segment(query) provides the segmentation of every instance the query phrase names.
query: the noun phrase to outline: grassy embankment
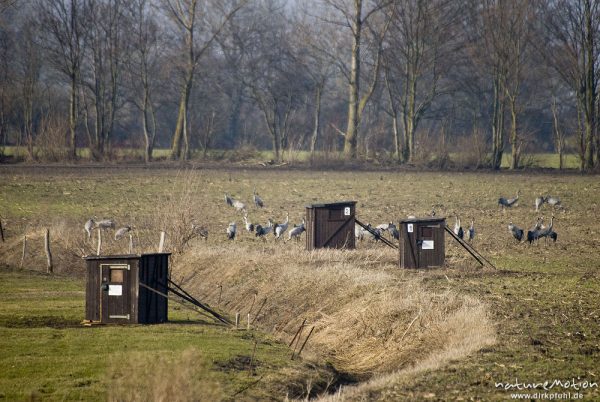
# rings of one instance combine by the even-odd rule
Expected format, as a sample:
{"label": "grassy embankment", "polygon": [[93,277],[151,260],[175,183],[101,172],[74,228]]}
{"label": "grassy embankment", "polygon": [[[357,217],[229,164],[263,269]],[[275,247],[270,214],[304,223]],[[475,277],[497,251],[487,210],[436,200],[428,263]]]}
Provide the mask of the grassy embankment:
{"label": "grassy embankment", "polygon": [[[195,216],[210,229],[209,241],[192,243],[174,262],[174,275],[213,305],[218,297],[217,285],[223,284],[223,309],[230,313],[246,310],[253,299],[266,300],[264,312],[256,322],[282,340],[289,340],[303,317],[316,327],[307,355],[332,364],[335,368],[365,382],[342,392],[343,398],[381,398],[504,399],[508,392],[496,389],[494,382],[520,380],[533,382],[574,377],[596,381],[596,362],[600,353],[598,319],[600,223],[592,218],[597,208],[599,185],[595,176],[520,174],[370,173],[264,171],[207,171],[191,174],[195,186],[194,197],[185,199]],[[267,210],[249,212],[253,222],[264,222],[269,215],[280,221],[288,210],[294,223],[301,219],[304,204],[317,201],[356,199],[359,218],[376,224],[412,214],[425,215],[434,205],[439,215],[461,214],[464,226],[472,215],[478,232],[475,247],[495,263],[499,271],[481,270],[449,241],[447,245],[448,267],[429,271],[401,271],[396,267],[397,254],[379,245],[360,244],[358,251],[305,253],[300,244],[275,244],[271,238],[266,244],[247,235],[227,244],[223,232],[228,222],[235,219],[241,228],[241,218],[221,200],[224,191],[247,201],[255,185],[267,203]],[[2,172],[0,208],[8,219],[8,235],[17,240],[2,253],[13,265],[19,263],[19,238],[23,231],[35,232],[43,223],[61,227],[61,241],[71,237],[65,250],[92,249],[82,238],[81,224],[91,215],[116,217],[117,221],[138,224],[140,246],[152,248],[155,231],[144,232],[166,191],[185,187],[186,179],[172,172],[118,169],[100,172],[68,170]],[[515,244],[505,227],[510,220],[526,229],[534,222],[533,197],[544,192],[561,196],[566,209],[554,211],[559,241],[555,246]],[[521,205],[503,213],[496,206],[498,195],[512,196],[519,188],[522,194]],[[30,258],[32,266],[44,266],[40,255]],[[174,190],[169,201],[177,206],[182,200]],[[583,393],[588,397],[599,397],[598,389]],[[123,245],[108,243],[115,252]],[[552,212],[545,207],[546,222]]]}

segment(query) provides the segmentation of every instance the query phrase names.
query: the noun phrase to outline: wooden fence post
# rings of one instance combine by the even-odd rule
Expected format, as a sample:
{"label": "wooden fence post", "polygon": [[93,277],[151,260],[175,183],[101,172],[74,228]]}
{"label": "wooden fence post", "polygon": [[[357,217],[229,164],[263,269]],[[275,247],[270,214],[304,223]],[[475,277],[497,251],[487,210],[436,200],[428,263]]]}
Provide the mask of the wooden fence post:
{"label": "wooden fence post", "polygon": [[22,268],[24,263],[24,261],[26,254],[27,242],[27,238],[26,234],[24,234],[23,239],[23,243],[22,256],[20,264],[20,268]]}
{"label": "wooden fence post", "polygon": [[3,228],[2,224],[2,220],[0,216],[0,238],[3,243],[5,241]]}
{"label": "wooden fence post", "polygon": [[102,241],[101,228],[98,227],[98,238],[97,251],[97,255],[99,256],[101,252]]}
{"label": "wooden fence post", "polygon": [[235,320],[235,325],[236,329],[238,328],[240,319],[240,313],[238,313],[240,312],[236,313]]}
{"label": "wooden fence post", "polygon": [[160,239],[158,252],[161,253],[163,253],[165,240],[165,235],[166,235],[165,231],[161,231],[160,235]]}
{"label": "wooden fence post", "polygon": [[132,234],[129,234],[129,254],[132,254],[133,252],[133,238]]}
{"label": "wooden fence post", "polygon": [[48,228],[46,228],[45,233],[45,251],[47,259],[47,273],[52,273],[53,269],[52,256],[50,248],[50,232]]}

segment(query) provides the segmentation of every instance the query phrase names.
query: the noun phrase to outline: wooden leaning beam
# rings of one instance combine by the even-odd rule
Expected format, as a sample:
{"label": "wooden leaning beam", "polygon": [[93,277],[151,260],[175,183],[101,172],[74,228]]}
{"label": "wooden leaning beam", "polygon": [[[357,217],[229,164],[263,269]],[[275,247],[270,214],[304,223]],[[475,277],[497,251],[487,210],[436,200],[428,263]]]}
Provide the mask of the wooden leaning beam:
{"label": "wooden leaning beam", "polygon": [[376,237],[376,239],[380,240],[385,244],[392,248],[397,249],[398,249],[398,246],[397,246],[387,239],[382,236],[382,235],[378,234],[371,228],[370,228],[366,225],[365,225],[357,219],[355,217],[355,223],[357,224],[369,232]]}
{"label": "wooden leaning beam", "polygon": [[[231,325],[231,323],[228,319],[214,311],[197,300],[191,296],[177,285],[170,280],[168,281],[172,283],[180,289],[181,289],[181,292],[171,287],[168,287],[168,290],[184,300],[194,305],[204,311],[203,314],[208,313],[213,318],[225,324]],[[171,300],[177,301],[171,298],[166,294],[155,289],[140,282],[140,286],[145,288],[154,293]],[[191,310],[198,312],[197,310],[193,309]],[[185,304],[181,303],[180,304],[185,306]]]}
{"label": "wooden leaning beam", "polygon": [[496,270],[498,269],[477,251],[469,244],[462,239],[458,237],[448,225],[446,225],[445,230],[473,257],[481,266],[485,266],[486,264],[492,268]]}

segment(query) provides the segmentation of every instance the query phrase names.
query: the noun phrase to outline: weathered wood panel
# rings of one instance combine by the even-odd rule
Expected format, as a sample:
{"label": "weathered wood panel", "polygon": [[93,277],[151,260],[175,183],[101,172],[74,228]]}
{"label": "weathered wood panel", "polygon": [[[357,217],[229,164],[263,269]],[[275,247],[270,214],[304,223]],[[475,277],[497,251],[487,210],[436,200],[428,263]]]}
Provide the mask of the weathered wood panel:
{"label": "weathered wood panel", "polygon": [[354,226],[355,218],[355,206],[356,202],[352,201],[326,204],[314,204],[306,207],[306,222],[307,226],[306,249],[311,250],[321,248],[338,248],[351,249],[355,248]]}
{"label": "weathered wood panel", "polygon": [[445,259],[445,218],[415,218],[400,221],[400,234],[399,263],[402,268],[422,268],[443,266]]}

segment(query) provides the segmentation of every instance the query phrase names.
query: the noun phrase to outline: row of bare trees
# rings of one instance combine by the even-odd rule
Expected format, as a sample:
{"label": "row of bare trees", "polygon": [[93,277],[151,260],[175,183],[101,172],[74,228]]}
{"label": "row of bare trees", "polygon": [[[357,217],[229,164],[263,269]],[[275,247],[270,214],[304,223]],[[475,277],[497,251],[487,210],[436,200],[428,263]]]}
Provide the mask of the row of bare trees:
{"label": "row of bare trees", "polygon": [[339,151],[346,159],[384,157],[396,163],[413,163],[434,153],[462,152],[477,148],[477,162],[498,169],[507,152],[512,170],[522,166],[525,152],[557,151],[562,168],[564,153],[578,153],[583,171],[595,168],[600,160],[598,81],[600,66],[600,3],[592,0],[543,0],[525,1],[477,0],[314,0],[302,2],[269,0],[0,0],[0,145],[22,145],[32,160],[55,146],[59,158],[78,158],[78,149],[87,148],[94,160],[111,159],[116,148],[142,148],[145,161],[152,161],[155,147],[168,147],[170,160],[190,159],[200,150],[205,157],[210,149],[271,148],[278,161],[290,150],[307,149],[313,158],[319,152]]}

